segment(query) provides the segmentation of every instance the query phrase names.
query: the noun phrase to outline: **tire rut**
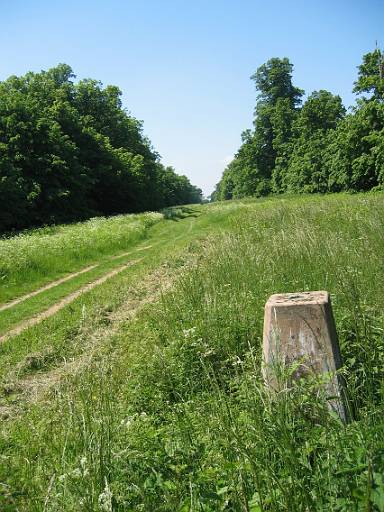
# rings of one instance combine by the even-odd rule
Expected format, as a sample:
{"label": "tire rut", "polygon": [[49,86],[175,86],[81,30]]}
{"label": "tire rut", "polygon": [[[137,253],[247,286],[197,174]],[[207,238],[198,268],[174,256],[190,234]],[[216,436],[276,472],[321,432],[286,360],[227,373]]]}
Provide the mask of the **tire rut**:
{"label": "tire rut", "polygon": [[[20,297],[0,305],[0,313],[3,311],[13,307],[39,294],[49,290],[62,284],[94,269],[100,266],[100,264],[94,264],[84,268],[79,271],[69,274],[66,276],[57,280],[51,282],[39,288]],[[153,245],[147,245],[149,246],[140,247],[134,250],[110,257],[109,260],[114,260],[122,258],[128,256],[137,252],[146,250],[152,248]]]}
{"label": "tire rut", "polygon": [[0,305],[0,312],[4,311],[21,303],[28,299],[33,297],[50,289],[55,287],[76,277],[92,270],[98,267],[98,263],[87,267],[77,272],[68,275],[62,278],[52,282],[36,290],[4,304]]}
{"label": "tire rut", "polygon": [[82,352],[72,360],[66,361],[51,369],[18,378],[20,367],[15,367],[13,378],[10,374],[9,384],[3,383],[4,388],[10,387],[15,395],[15,401],[10,403],[4,402],[0,399],[0,419],[5,420],[11,420],[23,413],[24,405],[38,402],[49,398],[48,391],[60,385],[64,379],[73,377],[86,369],[92,362],[99,352],[101,345],[105,345],[106,341],[119,331],[120,325],[134,320],[143,307],[159,300],[163,293],[171,288],[179,272],[172,272],[166,264],[153,271],[143,279],[138,287],[136,283],[127,289],[127,296],[122,305],[109,315],[110,323],[106,326],[100,326],[88,333],[86,345],[82,347]]}
{"label": "tire rut", "polygon": [[65,297],[60,301],[50,307],[46,310],[18,324],[17,326],[0,337],[0,343],[1,343],[12,337],[17,336],[25,330],[52,316],[83,294],[102,284],[109,279],[142,260],[142,258],[129,262],[109,272],[101,277],[70,294]]}

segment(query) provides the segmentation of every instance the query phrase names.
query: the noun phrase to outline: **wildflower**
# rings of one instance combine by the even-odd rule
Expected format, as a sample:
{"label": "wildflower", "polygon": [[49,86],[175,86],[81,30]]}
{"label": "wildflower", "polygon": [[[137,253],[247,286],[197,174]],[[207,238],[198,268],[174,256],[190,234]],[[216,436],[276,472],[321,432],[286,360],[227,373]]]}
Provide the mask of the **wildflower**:
{"label": "wildflower", "polygon": [[85,477],[89,475],[89,470],[87,467],[87,459],[84,455],[80,460],[80,465],[82,472],[83,477]]}
{"label": "wildflower", "polygon": [[240,356],[235,356],[232,362],[232,366],[235,366],[233,367],[240,365],[240,366],[243,365],[243,361],[238,357]]}
{"label": "wildflower", "polygon": [[99,495],[98,499],[98,503],[101,511],[106,512],[112,512],[112,496],[113,496],[108,483],[107,479],[105,477],[105,486],[103,492]]}
{"label": "wildflower", "polygon": [[191,327],[193,328],[183,330],[183,333],[185,337],[188,337],[193,336],[196,330],[196,327]]}
{"label": "wildflower", "polygon": [[214,348],[210,347],[206,349],[206,351],[201,354],[201,356],[205,358],[205,357],[209,357],[211,355],[215,353],[215,352]]}
{"label": "wildflower", "polygon": [[121,421],[121,426],[124,427],[129,428],[136,418],[137,417],[137,413],[133,414],[135,415],[129,416]]}
{"label": "wildflower", "polygon": [[80,468],[76,468],[71,472],[71,476],[76,479],[78,479],[82,477],[82,472]]}

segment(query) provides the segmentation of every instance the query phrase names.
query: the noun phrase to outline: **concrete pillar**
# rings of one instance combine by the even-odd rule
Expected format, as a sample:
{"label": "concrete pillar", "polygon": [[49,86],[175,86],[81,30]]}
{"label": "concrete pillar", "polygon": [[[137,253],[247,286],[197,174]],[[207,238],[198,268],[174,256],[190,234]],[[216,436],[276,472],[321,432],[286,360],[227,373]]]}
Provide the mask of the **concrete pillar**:
{"label": "concrete pillar", "polygon": [[275,368],[287,366],[298,365],[291,378],[298,379],[307,375],[316,375],[327,374],[331,377],[324,385],[330,408],[339,414],[341,420],[346,421],[346,413],[343,403],[342,387],[335,372],[341,367],[341,358],[329,294],[325,291],[273,294],[267,302],[265,308],[263,343],[263,373],[265,381],[272,389],[279,390],[282,384],[279,380]]}

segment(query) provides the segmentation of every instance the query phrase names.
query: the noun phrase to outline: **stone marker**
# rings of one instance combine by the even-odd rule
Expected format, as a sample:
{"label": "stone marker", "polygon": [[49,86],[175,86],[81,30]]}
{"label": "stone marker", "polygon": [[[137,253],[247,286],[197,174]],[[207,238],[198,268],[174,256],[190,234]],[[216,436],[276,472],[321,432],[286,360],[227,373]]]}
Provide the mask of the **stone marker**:
{"label": "stone marker", "polygon": [[263,343],[263,373],[265,381],[272,389],[279,390],[282,384],[278,380],[275,369],[277,365],[289,366],[296,362],[297,366],[292,377],[297,379],[306,375],[314,375],[328,374],[330,377],[323,386],[329,399],[328,403],[330,408],[339,414],[341,420],[346,421],[346,413],[342,398],[342,386],[335,372],[341,367],[341,358],[329,294],[325,291],[308,292],[278,294],[272,295],[267,302],[265,308]]}

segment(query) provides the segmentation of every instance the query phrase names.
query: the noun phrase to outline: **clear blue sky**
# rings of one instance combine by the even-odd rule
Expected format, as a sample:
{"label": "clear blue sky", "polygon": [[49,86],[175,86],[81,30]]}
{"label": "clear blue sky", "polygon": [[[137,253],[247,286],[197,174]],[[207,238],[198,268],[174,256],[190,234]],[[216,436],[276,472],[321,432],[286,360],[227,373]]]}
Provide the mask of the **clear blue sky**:
{"label": "clear blue sky", "polygon": [[362,55],[373,49],[377,39],[379,46],[384,47],[384,0],[319,0],[315,1],[205,0],[103,0],[2,0],[1,5],[0,30],[1,64],[0,79],[52,67],[61,62],[69,64],[79,78],[93,78],[119,86],[123,93],[124,106],[136,117],[144,121],[144,130],[167,165],[173,165],[179,173],[185,174],[207,194],[211,192],[226,164],[239,147],[241,132],[252,125],[252,114],[255,102],[255,91],[249,76],[270,57],[288,57],[294,65],[294,83],[308,92],[322,88],[341,95],[347,107],[354,102],[352,86]]}

